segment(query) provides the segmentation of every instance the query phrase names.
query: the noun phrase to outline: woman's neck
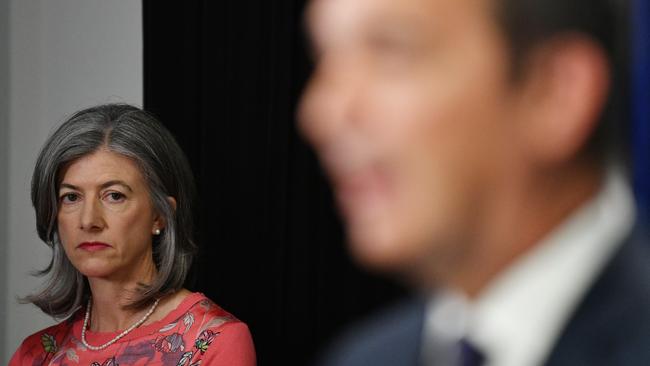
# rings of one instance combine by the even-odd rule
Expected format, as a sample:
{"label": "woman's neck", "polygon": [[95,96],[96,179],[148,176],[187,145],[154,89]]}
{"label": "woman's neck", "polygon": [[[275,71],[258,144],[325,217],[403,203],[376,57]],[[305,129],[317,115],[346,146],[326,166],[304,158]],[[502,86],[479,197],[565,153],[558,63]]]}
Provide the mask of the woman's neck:
{"label": "woman's neck", "polygon": [[[113,282],[96,279],[89,279],[91,290],[93,295],[90,321],[88,327],[91,332],[112,332],[121,331],[128,328],[143,317],[150,308],[138,310],[126,309],[123,306],[129,304],[136,295],[137,284],[133,284],[129,287]],[[191,292],[185,289],[182,289],[163,297],[160,301],[155,311],[143,324],[144,325],[163,319],[168,314],[179,306],[182,302]]]}
{"label": "woman's neck", "polygon": [[132,279],[122,279],[88,278],[89,285],[92,295],[91,315],[90,320],[89,330],[95,332],[112,332],[126,329],[136,322],[146,313],[148,309],[128,309],[125,307],[138,297],[139,288],[143,283],[147,284],[152,282],[155,277],[155,268],[146,271],[138,276],[138,280]]}
{"label": "woman's neck", "polygon": [[[111,288],[103,285],[99,286],[95,285],[92,291],[91,315],[88,329],[94,332],[113,332],[125,329],[138,320],[138,315],[142,312],[135,310],[125,309],[123,305],[127,303],[125,293],[128,293],[123,289]],[[97,286],[103,290],[96,290]]]}

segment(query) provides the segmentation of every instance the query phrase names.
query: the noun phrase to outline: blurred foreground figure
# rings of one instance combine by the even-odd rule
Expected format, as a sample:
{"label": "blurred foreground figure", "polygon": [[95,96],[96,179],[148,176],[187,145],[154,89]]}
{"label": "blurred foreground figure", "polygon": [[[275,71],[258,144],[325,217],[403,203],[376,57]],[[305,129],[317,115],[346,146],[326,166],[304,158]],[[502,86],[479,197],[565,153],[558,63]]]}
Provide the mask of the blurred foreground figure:
{"label": "blurred foreground figure", "polygon": [[347,229],[351,253],[362,265],[372,270],[391,273],[413,285],[421,295],[354,329],[327,354],[322,364],[333,365],[650,365],[650,247],[637,220],[616,132],[625,121],[625,31],[627,5],[620,0],[313,0],[306,16],[316,59],[315,72],[305,93],[300,112],[302,132],[315,148],[331,180]]}

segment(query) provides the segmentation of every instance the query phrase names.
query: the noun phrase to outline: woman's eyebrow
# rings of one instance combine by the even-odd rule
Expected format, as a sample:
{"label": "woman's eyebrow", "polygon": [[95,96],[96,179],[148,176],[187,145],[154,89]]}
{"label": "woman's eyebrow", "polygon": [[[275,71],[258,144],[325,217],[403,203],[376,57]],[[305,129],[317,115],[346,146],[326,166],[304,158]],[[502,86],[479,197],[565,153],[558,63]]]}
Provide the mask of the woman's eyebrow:
{"label": "woman's eyebrow", "polygon": [[[110,180],[100,185],[100,188],[103,189],[114,185],[118,185],[122,186],[131,192],[133,192],[133,190],[126,182],[119,180]],[[61,188],[68,188],[74,190],[80,190],[80,188],[74,185],[67,183],[63,182],[65,183],[61,183]]]}
{"label": "woman's eyebrow", "polygon": [[118,185],[122,186],[131,192],[133,192],[133,190],[126,182],[119,180],[112,180],[104,183],[99,187],[103,189],[114,185]]}
{"label": "woman's eyebrow", "polygon": [[68,183],[61,183],[60,188],[68,188],[74,190],[79,190],[79,187],[73,185]]}

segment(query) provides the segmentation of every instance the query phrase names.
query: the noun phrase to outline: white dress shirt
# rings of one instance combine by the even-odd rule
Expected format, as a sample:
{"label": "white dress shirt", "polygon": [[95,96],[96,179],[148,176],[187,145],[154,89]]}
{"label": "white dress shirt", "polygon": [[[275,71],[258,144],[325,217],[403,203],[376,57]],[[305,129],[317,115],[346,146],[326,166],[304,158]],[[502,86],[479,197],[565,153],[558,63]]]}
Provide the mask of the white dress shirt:
{"label": "white dress shirt", "polygon": [[617,169],[613,168],[608,170],[601,189],[596,196],[573,214],[541,242],[492,281],[476,300],[471,303],[459,295],[447,292],[435,295],[435,300],[430,302],[426,316],[423,340],[423,359],[431,365],[451,364],[451,360],[457,356],[450,351],[455,343],[463,337],[482,351],[489,366],[530,366],[541,365],[549,355],[561,332],[579,303],[605,265],[630,232],[635,219],[635,212],[632,195],[623,175]]}

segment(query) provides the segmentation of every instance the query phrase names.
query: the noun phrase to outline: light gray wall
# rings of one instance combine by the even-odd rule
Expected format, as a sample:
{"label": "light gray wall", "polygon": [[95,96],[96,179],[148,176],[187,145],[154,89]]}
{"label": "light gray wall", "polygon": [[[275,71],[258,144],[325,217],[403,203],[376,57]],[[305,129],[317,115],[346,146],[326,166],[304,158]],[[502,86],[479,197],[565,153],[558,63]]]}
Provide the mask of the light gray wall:
{"label": "light gray wall", "polygon": [[[8,25],[9,17],[8,13],[9,7],[9,0],[0,0],[0,294],[6,294],[6,282],[7,274],[5,262],[6,258],[7,229],[8,209],[7,205],[2,203],[7,202],[8,177],[6,173],[8,169],[8,130],[9,66],[9,29]],[[5,301],[0,301],[0,330],[5,330],[5,318],[6,310]],[[5,360],[5,354],[3,345],[5,344],[5,336],[4,332],[0,332],[0,361]]]}
{"label": "light gray wall", "polygon": [[[9,11],[2,11],[0,2],[0,14],[8,14],[9,58],[8,106],[0,105],[1,138],[8,140],[6,162],[0,161],[0,172],[6,172],[6,177],[0,177],[7,185],[7,200],[0,200],[0,219],[4,218],[6,251],[0,258],[4,258],[5,274],[0,289],[3,318],[0,322],[3,336],[0,352],[0,362],[5,364],[24,337],[54,322],[31,305],[19,305],[16,299],[39,287],[42,280],[29,276],[29,272],[44,267],[48,262],[50,251],[37,237],[29,195],[29,184],[34,162],[41,145],[54,127],[75,111],[94,104],[109,102],[125,102],[142,105],[142,17],[141,2],[136,0],[109,1],[103,0],[0,0],[8,3]],[[2,61],[0,61],[0,89],[2,89]],[[8,123],[2,123],[3,114],[8,115]],[[0,50],[0,58],[8,53]]]}

